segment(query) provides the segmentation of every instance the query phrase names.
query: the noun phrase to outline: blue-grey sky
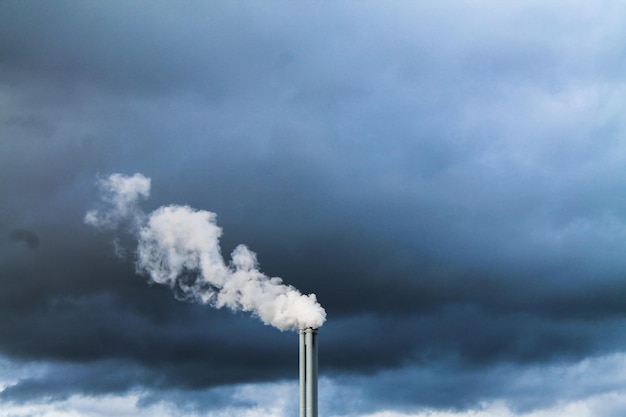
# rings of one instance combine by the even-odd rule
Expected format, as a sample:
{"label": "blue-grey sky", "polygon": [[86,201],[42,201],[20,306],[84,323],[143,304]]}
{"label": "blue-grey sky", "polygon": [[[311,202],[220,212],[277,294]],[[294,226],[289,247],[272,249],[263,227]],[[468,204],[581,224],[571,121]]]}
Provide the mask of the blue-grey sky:
{"label": "blue-grey sky", "polygon": [[440,1],[436,2],[140,1],[3,1],[0,7],[0,237],[0,417],[17,416],[290,416],[297,412],[297,334],[279,331],[248,315],[177,300],[169,291],[136,272],[133,237],[122,232],[94,230],[82,221],[98,200],[97,181],[113,173],[140,173],[152,179],[151,197],[141,204],[146,212],[171,203],[216,212],[225,257],[241,242],[256,252],[262,270],[307,293],[314,293],[329,315],[320,332],[320,415],[339,417],[483,417],[622,416],[626,411],[626,34],[626,4],[618,1]]}

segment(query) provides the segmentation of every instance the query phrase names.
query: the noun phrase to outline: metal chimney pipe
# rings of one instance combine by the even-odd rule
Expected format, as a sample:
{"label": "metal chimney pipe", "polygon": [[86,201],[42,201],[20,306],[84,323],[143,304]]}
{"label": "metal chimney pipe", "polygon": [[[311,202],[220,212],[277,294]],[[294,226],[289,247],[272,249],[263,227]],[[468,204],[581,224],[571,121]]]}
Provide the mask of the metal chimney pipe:
{"label": "metal chimney pipe", "polygon": [[299,355],[299,370],[300,386],[300,417],[307,417],[306,414],[306,345],[305,330],[300,328],[299,333],[299,348],[300,346]]}
{"label": "metal chimney pipe", "polygon": [[307,401],[306,405],[307,411],[307,417],[318,417],[317,408],[317,329],[309,328],[305,330],[306,336],[306,363],[307,367],[306,378],[306,389]]}
{"label": "metal chimney pipe", "polygon": [[310,328],[300,329],[300,417],[318,417],[317,368],[317,329]]}

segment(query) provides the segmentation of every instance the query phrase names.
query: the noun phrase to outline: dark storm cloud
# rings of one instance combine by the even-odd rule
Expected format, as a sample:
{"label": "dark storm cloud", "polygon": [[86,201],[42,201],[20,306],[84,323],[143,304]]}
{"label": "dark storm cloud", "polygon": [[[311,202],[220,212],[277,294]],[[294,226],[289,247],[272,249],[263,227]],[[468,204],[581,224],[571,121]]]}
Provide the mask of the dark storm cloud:
{"label": "dark storm cloud", "polygon": [[[548,365],[520,367],[516,364],[504,364],[488,368],[474,368],[458,367],[454,359],[434,363],[428,368],[407,366],[401,369],[384,371],[367,378],[339,377],[329,386],[321,385],[332,399],[328,400],[333,407],[346,408],[346,414],[356,416],[370,413],[376,409],[394,408],[410,412],[418,407],[405,406],[411,404],[460,412],[469,409],[473,409],[467,415],[480,415],[480,410],[485,409],[488,401],[503,398],[509,398],[508,407],[515,413],[525,413],[540,408],[556,406],[555,415],[564,410],[557,405],[566,401],[579,399],[582,392],[605,392],[620,388],[621,384],[610,371],[611,367],[620,366],[621,359],[610,358],[597,360],[591,359],[577,366],[569,367],[558,361]],[[476,398],[482,398],[482,404],[476,404]],[[501,415],[510,415],[501,410]],[[486,412],[485,415],[500,415]],[[335,412],[329,409],[327,413]]]}
{"label": "dark storm cloud", "polygon": [[26,229],[13,229],[9,234],[10,239],[15,242],[23,242],[28,248],[33,249],[38,249],[40,242],[40,240],[36,233],[30,230]]}
{"label": "dark storm cloud", "polygon": [[[213,358],[210,367],[218,367],[228,363],[235,368],[249,366],[269,349],[275,351],[272,357],[262,361],[268,368],[285,369],[281,364],[289,351],[274,340],[285,340],[285,336],[274,336],[256,348],[247,352],[247,337],[262,340],[272,334],[260,323],[248,324],[249,319],[176,301],[167,289],[147,286],[146,279],[135,275],[132,265],[114,257],[112,245],[91,246],[78,235],[74,235],[71,243],[52,242],[39,250],[35,259],[31,256],[17,256],[3,261],[3,287],[1,309],[5,318],[0,325],[2,350],[17,358],[88,362],[111,358],[128,359],[145,364],[166,364],[182,356],[186,362],[207,361],[207,355]],[[243,320],[242,331],[247,335],[245,340],[236,334],[229,335],[228,326]],[[231,362],[229,354],[240,350],[248,359],[239,358]],[[47,232],[58,237],[63,231]]]}
{"label": "dark storm cloud", "polygon": [[[114,172],[143,173],[153,179],[152,197],[143,204],[147,212],[162,204],[185,204],[215,212],[224,231],[223,252],[228,255],[237,243],[246,243],[258,256],[263,272],[282,277],[305,293],[315,292],[330,317],[320,334],[320,364],[337,379],[405,371],[433,390],[405,388],[379,407],[396,404],[463,407],[497,396],[514,397],[512,392],[496,389],[524,367],[568,363],[621,350],[623,337],[626,213],[621,194],[626,183],[619,75],[608,68],[623,66],[623,59],[613,55],[621,26],[594,8],[579,13],[554,6],[391,6],[382,10],[373,3],[343,3],[322,12],[314,5],[211,3],[75,2],[36,3],[6,2],[0,15],[0,102],[8,104],[0,126],[0,233],[11,238],[0,243],[0,351],[9,358],[68,367],[64,381],[52,370],[3,390],[2,397],[27,401],[36,396],[122,392],[139,387],[158,389],[199,389],[233,383],[294,378],[296,334],[278,332],[244,316],[179,302],[164,288],[152,287],[134,273],[132,238],[91,231],[81,220],[96,200],[95,179]],[[375,388],[392,393],[397,386],[383,378]],[[128,256],[115,258],[114,238]],[[480,384],[485,371],[495,376]],[[98,374],[112,368],[103,381]]]}
{"label": "dark storm cloud", "polygon": [[[257,88],[260,81],[278,82],[272,72],[288,64],[290,50],[282,46],[291,43],[279,33],[273,34],[271,24],[279,21],[283,29],[297,29],[286,20],[274,18],[274,12],[257,5],[247,5],[237,2],[230,4],[203,4],[196,2],[182,2],[173,8],[164,3],[136,2],[132,4],[116,1],[104,3],[96,2],[77,3],[70,1],[26,7],[11,0],[5,6],[2,16],[1,46],[3,53],[3,66],[14,83],[25,77],[44,78],[74,89],[69,95],[79,94],[82,87],[96,87],[122,94],[128,93],[151,96],[171,93],[181,89],[193,92],[200,90],[210,98],[222,97],[233,90],[243,94],[250,87]],[[233,18],[243,18],[242,24],[233,25]],[[265,32],[261,39],[254,37],[257,30]],[[21,22],[29,22],[33,25],[27,28]]]}

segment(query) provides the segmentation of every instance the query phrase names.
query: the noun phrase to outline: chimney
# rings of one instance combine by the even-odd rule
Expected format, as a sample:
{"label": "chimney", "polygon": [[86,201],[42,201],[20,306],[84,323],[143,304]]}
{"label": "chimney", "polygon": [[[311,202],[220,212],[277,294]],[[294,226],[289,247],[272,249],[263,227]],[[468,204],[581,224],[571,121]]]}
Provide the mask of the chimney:
{"label": "chimney", "polygon": [[318,417],[317,402],[318,404],[317,385],[317,329],[309,328],[299,330],[300,348],[299,354],[300,362],[300,417]]}

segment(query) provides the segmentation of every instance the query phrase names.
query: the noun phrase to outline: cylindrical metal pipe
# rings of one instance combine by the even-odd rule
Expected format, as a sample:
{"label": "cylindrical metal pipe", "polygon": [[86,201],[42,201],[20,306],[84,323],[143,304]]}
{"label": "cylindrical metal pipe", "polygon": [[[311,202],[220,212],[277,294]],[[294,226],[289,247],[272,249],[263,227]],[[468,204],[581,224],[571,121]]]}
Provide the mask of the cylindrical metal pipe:
{"label": "cylindrical metal pipe", "polygon": [[305,373],[306,387],[306,417],[318,417],[317,408],[317,329],[307,328],[305,331],[306,369]]}
{"label": "cylindrical metal pipe", "polygon": [[300,417],[307,417],[306,414],[306,345],[305,332],[302,328],[299,332],[299,367],[300,389]]}

